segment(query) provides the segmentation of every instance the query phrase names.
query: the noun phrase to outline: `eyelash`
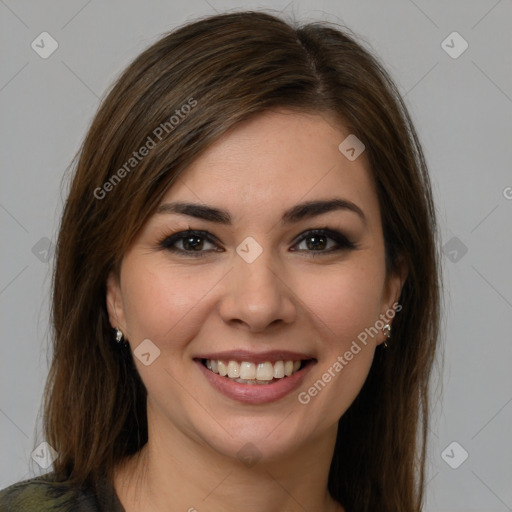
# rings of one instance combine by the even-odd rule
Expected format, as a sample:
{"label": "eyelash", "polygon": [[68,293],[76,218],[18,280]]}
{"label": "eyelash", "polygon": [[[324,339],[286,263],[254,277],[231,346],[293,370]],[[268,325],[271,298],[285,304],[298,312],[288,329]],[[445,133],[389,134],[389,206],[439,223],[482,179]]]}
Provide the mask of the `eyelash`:
{"label": "eyelash", "polygon": [[[330,254],[344,250],[352,250],[357,249],[358,245],[351,241],[344,235],[338,231],[327,228],[309,230],[301,234],[294,245],[298,245],[309,238],[316,236],[321,236],[335,241],[337,245],[333,248],[326,250],[293,250],[295,251],[311,253],[315,257]],[[223,252],[218,250],[198,251],[190,251],[176,248],[174,245],[178,242],[187,238],[195,237],[204,239],[213,244],[217,244],[215,238],[205,231],[188,229],[188,230],[179,232],[166,237],[159,242],[158,246],[162,249],[188,256],[195,257],[202,257],[204,252]]]}

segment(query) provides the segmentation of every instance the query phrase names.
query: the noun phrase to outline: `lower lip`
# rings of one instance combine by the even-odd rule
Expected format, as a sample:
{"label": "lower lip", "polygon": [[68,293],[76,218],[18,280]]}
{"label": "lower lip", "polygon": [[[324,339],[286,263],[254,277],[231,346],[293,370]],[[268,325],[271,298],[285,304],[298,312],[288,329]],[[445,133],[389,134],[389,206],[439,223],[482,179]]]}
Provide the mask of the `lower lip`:
{"label": "lower lip", "polygon": [[314,364],[314,360],[310,361],[300,370],[289,377],[285,377],[268,384],[244,384],[236,382],[230,378],[221,376],[213,372],[205,367],[200,360],[195,360],[202,372],[209,382],[217,391],[230,398],[240,402],[252,404],[261,404],[276,401],[284,397],[298,388],[302,383],[305,377]]}

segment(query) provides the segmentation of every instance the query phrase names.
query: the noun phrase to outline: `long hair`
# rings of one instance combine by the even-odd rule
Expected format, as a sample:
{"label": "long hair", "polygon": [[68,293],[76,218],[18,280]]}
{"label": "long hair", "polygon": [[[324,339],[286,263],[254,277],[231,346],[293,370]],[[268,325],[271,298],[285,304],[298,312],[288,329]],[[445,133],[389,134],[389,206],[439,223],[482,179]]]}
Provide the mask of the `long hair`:
{"label": "long hair", "polygon": [[147,441],[146,392],[130,353],[116,348],[106,309],[106,280],[110,272],[117,272],[125,252],[176,179],[206,148],[239,122],[268,109],[283,107],[301,112],[330,113],[363,142],[378,195],[385,243],[387,272],[396,271],[401,260],[407,265],[408,275],[399,300],[403,310],[394,319],[392,342],[387,350],[377,350],[370,373],[358,397],[341,418],[328,483],[330,494],[350,511],[410,512],[422,509],[429,403],[429,382],[438,338],[440,286],[435,213],[427,168],[418,138],[399,92],[375,56],[343,28],[322,22],[298,26],[263,12],[239,12],[209,17],[183,26],[158,40],[127,67],[103,100],[77,156],[69,193],[64,209],[56,251],[52,299],[53,358],[45,391],[43,427],[46,438],[58,453],[53,470],[74,485],[96,482],[105,475],[112,481],[114,468],[127,456],[137,453]]}

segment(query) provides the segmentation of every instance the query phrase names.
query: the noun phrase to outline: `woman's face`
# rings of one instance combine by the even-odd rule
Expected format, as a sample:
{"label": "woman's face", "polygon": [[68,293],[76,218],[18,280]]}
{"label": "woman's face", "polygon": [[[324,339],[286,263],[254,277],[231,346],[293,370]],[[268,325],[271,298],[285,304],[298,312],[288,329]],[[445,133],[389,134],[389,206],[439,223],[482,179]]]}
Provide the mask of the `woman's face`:
{"label": "woman's face", "polygon": [[335,434],[337,422],[356,397],[366,379],[377,345],[385,341],[381,326],[393,317],[393,305],[400,295],[401,277],[386,275],[384,243],[378,201],[364,152],[352,162],[337,148],[350,133],[324,117],[285,111],[263,113],[235,127],[193,162],[165,196],[157,212],[149,220],[123,259],[119,280],[109,277],[107,302],[112,325],[122,329],[135,355],[134,360],[148,393],[148,420],[151,428],[175,439],[180,436],[230,457],[241,457],[247,450],[269,459],[304,448],[322,436]]}

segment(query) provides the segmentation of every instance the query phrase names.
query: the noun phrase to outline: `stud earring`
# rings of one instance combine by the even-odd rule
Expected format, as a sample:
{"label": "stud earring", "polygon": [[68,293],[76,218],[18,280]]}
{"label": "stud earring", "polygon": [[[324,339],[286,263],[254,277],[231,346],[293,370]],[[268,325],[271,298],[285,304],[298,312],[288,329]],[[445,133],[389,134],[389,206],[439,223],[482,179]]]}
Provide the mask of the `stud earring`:
{"label": "stud earring", "polygon": [[[388,322],[388,324],[384,325],[382,329],[384,335],[386,339],[389,339],[391,336],[391,326]],[[388,346],[385,339],[384,344],[384,348],[388,348]]]}
{"label": "stud earring", "polygon": [[123,339],[123,334],[121,330],[116,327],[115,332],[116,330],[116,342],[119,346],[122,343]]}

